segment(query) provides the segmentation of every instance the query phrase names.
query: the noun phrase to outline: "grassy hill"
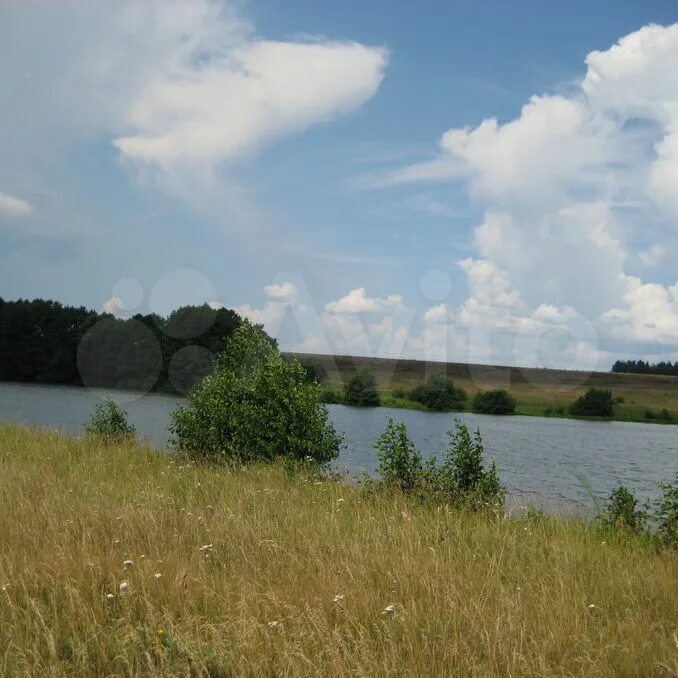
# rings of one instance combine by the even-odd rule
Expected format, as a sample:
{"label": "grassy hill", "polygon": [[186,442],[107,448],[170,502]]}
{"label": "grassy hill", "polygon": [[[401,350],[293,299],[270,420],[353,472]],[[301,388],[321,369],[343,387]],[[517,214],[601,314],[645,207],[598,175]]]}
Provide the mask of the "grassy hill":
{"label": "grassy hill", "polygon": [[288,473],[280,466],[239,470],[193,465],[140,446],[105,446],[89,440],[0,427],[0,675],[7,678],[184,677],[188,678],[386,676],[489,677],[643,677],[677,674],[676,621],[678,617],[678,555],[655,551],[643,539],[621,532],[604,534],[579,520],[562,517],[497,517],[415,502],[398,493],[368,495],[343,483]]}
{"label": "grassy hill", "polygon": [[373,372],[388,404],[398,406],[398,402],[388,399],[394,389],[409,389],[424,382],[427,376],[436,372],[445,373],[471,395],[479,390],[504,388],[518,398],[518,414],[542,415],[547,407],[566,407],[590,387],[611,389],[614,396],[624,400],[616,406],[616,420],[645,421],[645,410],[658,411],[665,408],[678,419],[678,376],[624,374],[608,372],[593,372],[455,363],[429,362],[413,360],[307,354],[294,354],[304,365],[312,365],[322,374],[326,374],[328,386],[339,389],[355,371],[366,369]]}

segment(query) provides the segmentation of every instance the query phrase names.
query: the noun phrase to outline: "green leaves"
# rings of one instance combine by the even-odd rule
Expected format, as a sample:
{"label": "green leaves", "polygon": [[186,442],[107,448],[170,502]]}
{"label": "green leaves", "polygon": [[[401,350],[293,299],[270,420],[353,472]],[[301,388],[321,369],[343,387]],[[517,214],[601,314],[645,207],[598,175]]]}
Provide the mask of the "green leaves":
{"label": "green leaves", "polygon": [[243,321],[218,358],[215,373],[202,381],[189,397],[190,405],[174,412],[170,429],[176,449],[195,457],[211,461],[230,460],[240,462],[269,461],[282,457],[324,465],[335,459],[343,442],[329,421],[327,410],[320,400],[322,388],[317,384],[308,382],[306,371],[297,361],[288,361],[283,358],[269,337],[259,328]]}
{"label": "green leaves", "polygon": [[514,414],[517,403],[515,399],[506,390],[498,389],[497,390],[483,391],[476,393],[473,399],[472,408],[474,413],[501,415],[507,415]]}
{"label": "green leaves", "polygon": [[389,419],[386,430],[375,443],[379,458],[379,471],[386,486],[394,486],[409,494],[415,493],[425,497],[474,507],[503,504],[505,492],[499,480],[494,462],[487,470],[484,465],[484,449],[479,430],[472,434],[464,423],[455,421],[455,430],[450,432],[450,444],[442,462],[439,466],[434,456],[425,461],[408,435],[406,424]]}
{"label": "green leaves", "polygon": [[134,426],[130,425],[127,420],[127,412],[111,399],[109,399],[104,403],[96,406],[95,411],[90,420],[84,429],[87,434],[103,438],[107,442],[121,442],[127,439],[134,440],[135,434],[135,430]]}
{"label": "green leaves", "polygon": [[368,371],[361,371],[351,377],[344,389],[344,404],[355,406],[377,406],[381,403],[374,375]]}
{"label": "green leaves", "polygon": [[587,416],[610,417],[614,416],[614,403],[611,390],[607,389],[602,389],[590,388],[585,394],[572,403],[569,409],[570,413],[575,416]]}

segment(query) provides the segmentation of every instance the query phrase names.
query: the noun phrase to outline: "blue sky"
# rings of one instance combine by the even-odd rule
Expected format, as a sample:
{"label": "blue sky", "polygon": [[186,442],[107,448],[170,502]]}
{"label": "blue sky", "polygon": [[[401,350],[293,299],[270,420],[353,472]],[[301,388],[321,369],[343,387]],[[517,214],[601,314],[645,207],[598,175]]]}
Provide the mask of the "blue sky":
{"label": "blue sky", "polygon": [[234,307],[276,333],[285,348],[504,363],[606,368],[615,357],[678,358],[678,4],[674,2],[424,2],[179,2],[162,3],[3,3],[0,7],[0,73],[7,103],[0,115],[0,296],[7,298],[42,296],[126,315],[205,301]]}

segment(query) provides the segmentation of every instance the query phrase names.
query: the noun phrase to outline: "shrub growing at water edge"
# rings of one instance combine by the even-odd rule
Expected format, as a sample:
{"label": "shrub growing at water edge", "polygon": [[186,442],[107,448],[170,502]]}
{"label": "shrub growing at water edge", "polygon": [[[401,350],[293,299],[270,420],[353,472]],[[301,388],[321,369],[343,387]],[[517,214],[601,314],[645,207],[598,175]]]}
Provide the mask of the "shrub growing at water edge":
{"label": "shrub growing at water edge", "polygon": [[501,485],[494,461],[488,469],[484,465],[484,447],[479,429],[472,434],[467,425],[460,421],[455,421],[455,431],[449,432],[450,442],[439,473],[441,489],[446,496],[453,500],[480,503],[503,504],[505,492]]}
{"label": "shrub growing at water edge", "polygon": [[590,388],[585,394],[581,396],[570,405],[570,414],[577,416],[614,417],[614,402],[611,389],[602,389]]}
{"label": "shrub growing at water edge", "polygon": [[422,481],[423,461],[420,453],[410,438],[405,424],[396,422],[389,417],[386,431],[379,437],[375,444],[379,460],[379,472],[383,480],[387,485],[398,486],[405,492],[411,492]]}
{"label": "shrub growing at water edge", "polygon": [[180,407],[173,414],[170,428],[175,448],[198,459],[213,461],[233,460],[241,463],[273,460],[279,457],[302,461],[310,461],[322,465],[331,462],[339,452],[341,440],[328,418],[327,408],[321,403],[322,385],[308,381],[306,370],[295,360],[286,361],[267,335],[258,327],[243,321],[217,359],[215,372],[204,379],[190,395],[188,407]]}
{"label": "shrub growing at water edge", "polygon": [[475,394],[472,403],[473,412],[484,414],[506,415],[515,414],[517,402],[506,390],[498,389],[499,390],[481,391]]}
{"label": "shrub growing at water edge", "polygon": [[374,375],[368,371],[364,370],[353,375],[344,388],[344,404],[355,406],[380,406],[380,399]]}
{"label": "shrub growing at water edge", "polygon": [[443,374],[438,373],[430,376],[424,385],[418,386],[411,390],[409,395],[409,399],[419,403],[432,410],[444,411],[463,410],[467,396],[465,389],[454,386],[453,381]]}
{"label": "shrub growing at water edge", "polygon": [[677,472],[672,482],[660,483],[660,487],[662,491],[662,495],[659,500],[655,503],[655,510],[653,518],[657,526],[657,534],[663,545],[673,548],[678,548],[678,474]]}
{"label": "shrub growing at water edge", "polygon": [[135,437],[135,430],[134,426],[130,425],[127,420],[127,412],[111,399],[108,399],[102,404],[97,405],[94,413],[84,428],[85,432],[89,435],[100,437],[108,442],[121,442],[127,440],[133,441]]}
{"label": "shrub growing at water edge", "polygon": [[479,430],[472,434],[464,423],[456,421],[454,431],[449,432],[450,442],[441,465],[433,455],[425,462],[408,434],[406,425],[390,419],[386,430],[375,444],[379,458],[379,472],[385,485],[398,488],[407,493],[415,493],[423,498],[431,499],[474,507],[503,504],[505,492],[499,480],[494,462],[488,470],[484,465],[484,448]]}
{"label": "shrub growing at water edge", "polygon": [[637,506],[638,502],[632,493],[624,486],[620,485],[610,495],[606,509],[602,519],[603,524],[612,527],[620,527],[629,529],[635,532],[640,532],[645,528],[647,519],[645,511],[639,510]]}

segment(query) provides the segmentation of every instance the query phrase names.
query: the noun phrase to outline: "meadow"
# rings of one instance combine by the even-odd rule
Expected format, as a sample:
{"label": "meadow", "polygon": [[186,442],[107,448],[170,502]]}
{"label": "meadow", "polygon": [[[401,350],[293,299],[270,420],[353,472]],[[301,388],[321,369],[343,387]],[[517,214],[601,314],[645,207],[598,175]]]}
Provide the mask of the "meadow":
{"label": "meadow", "polygon": [[665,408],[678,420],[678,377],[666,375],[638,374],[533,368],[460,363],[429,362],[414,360],[307,354],[294,354],[302,364],[312,365],[326,375],[328,387],[340,390],[354,372],[361,370],[373,372],[382,395],[382,404],[392,407],[421,409],[420,404],[394,397],[393,390],[407,390],[424,383],[429,375],[436,372],[447,374],[457,386],[464,388],[470,397],[480,390],[506,389],[518,400],[516,414],[544,417],[548,409],[564,408],[564,412],[560,416],[567,416],[567,406],[590,388],[611,389],[614,396],[623,400],[615,405],[615,420],[653,422],[644,416],[647,409],[657,412]]}
{"label": "meadow", "polygon": [[7,426],[0,431],[0,675],[4,678],[89,678],[93,676],[206,677],[429,676],[490,677],[494,676],[669,677],[678,675],[678,554],[654,549],[644,539],[622,532],[605,533],[579,519],[538,515],[492,516],[418,502],[397,493],[366,493],[352,483],[292,472],[279,465],[234,469],[197,465],[134,443],[115,445]]}

